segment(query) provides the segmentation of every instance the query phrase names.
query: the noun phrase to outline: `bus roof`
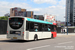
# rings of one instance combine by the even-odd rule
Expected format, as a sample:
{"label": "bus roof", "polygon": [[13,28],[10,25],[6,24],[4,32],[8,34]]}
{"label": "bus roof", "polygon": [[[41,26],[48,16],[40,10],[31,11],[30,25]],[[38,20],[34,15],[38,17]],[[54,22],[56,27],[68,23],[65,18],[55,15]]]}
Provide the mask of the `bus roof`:
{"label": "bus roof", "polygon": [[56,23],[53,23],[45,21],[35,19],[27,18],[26,17],[27,21],[29,21],[41,23],[43,23],[47,24],[56,25]]}

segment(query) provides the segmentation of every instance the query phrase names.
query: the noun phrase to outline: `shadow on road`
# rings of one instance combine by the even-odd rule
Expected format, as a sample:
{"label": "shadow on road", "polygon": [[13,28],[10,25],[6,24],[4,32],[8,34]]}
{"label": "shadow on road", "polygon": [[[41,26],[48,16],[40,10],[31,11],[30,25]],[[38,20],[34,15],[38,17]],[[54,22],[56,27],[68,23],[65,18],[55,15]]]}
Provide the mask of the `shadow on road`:
{"label": "shadow on road", "polygon": [[33,42],[31,41],[20,40],[1,40],[0,42],[4,42],[15,43],[22,43],[29,42]]}
{"label": "shadow on road", "polygon": [[4,42],[15,43],[22,43],[33,42],[41,41],[46,40],[53,39],[55,38],[48,38],[44,39],[40,39],[36,41],[32,40],[27,41],[25,40],[0,40],[0,42]]}

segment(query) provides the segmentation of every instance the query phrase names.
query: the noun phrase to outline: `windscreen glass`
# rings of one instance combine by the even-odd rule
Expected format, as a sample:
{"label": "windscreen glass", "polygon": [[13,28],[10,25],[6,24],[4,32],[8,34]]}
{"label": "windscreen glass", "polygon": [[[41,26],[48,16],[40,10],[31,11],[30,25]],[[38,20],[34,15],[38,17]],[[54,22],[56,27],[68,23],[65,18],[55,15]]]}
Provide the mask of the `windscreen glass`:
{"label": "windscreen glass", "polygon": [[9,24],[12,29],[17,29],[21,28],[23,24],[24,18],[9,18]]}

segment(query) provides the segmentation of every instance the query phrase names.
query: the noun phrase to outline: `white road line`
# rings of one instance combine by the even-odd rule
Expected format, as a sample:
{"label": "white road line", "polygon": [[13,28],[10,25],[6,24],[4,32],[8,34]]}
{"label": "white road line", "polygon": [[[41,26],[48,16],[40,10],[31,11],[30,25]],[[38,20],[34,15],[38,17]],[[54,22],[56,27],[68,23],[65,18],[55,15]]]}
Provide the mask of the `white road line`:
{"label": "white road line", "polygon": [[40,48],[49,47],[51,45],[44,45],[46,46],[41,46],[32,48],[26,49],[28,50],[39,49]]}
{"label": "white road line", "polygon": [[58,43],[58,45],[67,44],[68,43],[72,43],[74,41],[70,41],[68,42]]}

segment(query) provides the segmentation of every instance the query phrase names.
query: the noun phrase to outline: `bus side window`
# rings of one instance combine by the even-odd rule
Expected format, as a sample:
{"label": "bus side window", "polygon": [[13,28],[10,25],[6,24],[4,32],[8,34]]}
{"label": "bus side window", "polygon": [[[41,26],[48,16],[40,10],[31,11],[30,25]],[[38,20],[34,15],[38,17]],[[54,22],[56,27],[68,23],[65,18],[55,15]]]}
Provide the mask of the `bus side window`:
{"label": "bus side window", "polygon": [[52,26],[48,25],[48,31],[51,31],[51,27]]}
{"label": "bus side window", "polygon": [[48,26],[49,25],[45,24],[44,31],[48,31]]}
{"label": "bus side window", "polygon": [[55,28],[54,25],[51,25],[51,31],[55,31],[54,28]]}
{"label": "bus side window", "polygon": [[58,31],[55,29],[57,29],[55,25],[54,27],[54,31]]}
{"label": "bus side window", "polygon": [[29,23],[30,22],[26,21],[26,30],[29,30]]}
{"label": "bus side window", "polygon": [[29,31],[34,31],[34,22],[30,22],[29,27]]}
{"label": "bus side window", "polygon": [[43,24],[39,23],[39,29],[37,30],[42,31],[42,25]]}
{"label": "bus side window", "polygon": [[46,30],[45,29],[44,26],[46,25],[42,24],[42,31]]}
{"label": "bus side window", "polygon": [[38,27],[39,29],[38,24],[38,23],[34,23],[34,31],[38,31]]}

